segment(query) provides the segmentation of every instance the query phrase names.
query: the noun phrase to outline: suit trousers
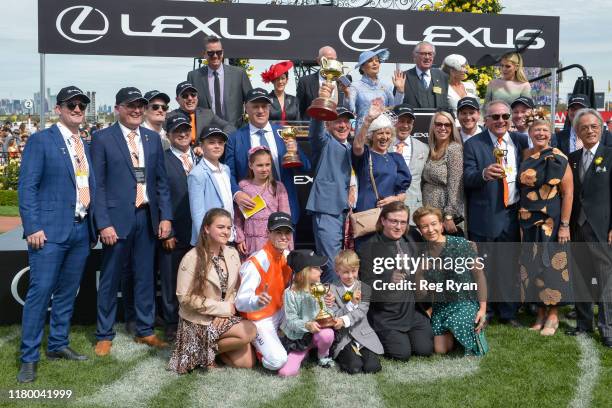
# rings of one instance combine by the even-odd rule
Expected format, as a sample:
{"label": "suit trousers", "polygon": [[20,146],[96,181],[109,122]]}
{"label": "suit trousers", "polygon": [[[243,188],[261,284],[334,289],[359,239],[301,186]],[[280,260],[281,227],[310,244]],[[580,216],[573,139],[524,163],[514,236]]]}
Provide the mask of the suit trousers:
{"label": "suit trousers", "polygon": [[30,267],[29,289],[27,293],[23,310],[22,322],[21,361],[25,363],[36,362],[40,359],[39,350],[42,339],[47,311],[51,303],[50,328],[47,349],[53,352],[60,351],[69,345],[70,322],[73,312],[74,303],[90,250],[87,218],[81,222],[73,224],[68,240],[62,243],[46,242],[41,249],[34,250],[29,246],[28,251]]}
{"label": "suit trousers", "polygon": [[136,335],[142,337],[153,334],[153,330],[155,318],[155,295],[154,264],[156,239],[153,233],[149,213],[149,209],[146,207],[142,209],[136,209],[134,225],[125,239],[119,239],[113,246],[103,245],[102,265],[97,298],[97,325],[96,336],[97,340],[111,340],[115,337],[114,325],[116,317],[117,303],[117,296],[122,276],[127,270],[131,270],[133,278],[134,315],[136,323]]}
{"label": "suit trousers", "polygon": [[379,372],[382,368],[380,362],[379,356],[375,353],[364,347],[359,350],[360,356],[356,354],[353,348],[354,341],[348,344],[341,350],[336,359],[341,370],[349,374],[368,373],[374,373]]}
{"label": "suit trousers", "polygon": [[180,263],[185,254],[192,248],[190,247],[180,248],[176,248],[172,251],[165,250],[160,243],[158,250],[158,262],[161,290],[161,316],[164,322],[165,328],[171,328],[175,330],[178,324],[178,308],[179,310],[178,300],[176,295],[177,275]]}
{"label": "suit trousers", "polygon": [[328,259],[321,277],[321,282],[326,283],[337,281],[334,264],[334,259],[342,248],[344,233],[344,224],[347,214],[333,215],[317,212],[312,214],[313,230],[315,241],[316,254],[328,257]]}
{"label": "suit trousers", "polygon": [[402,331],[390,329],[388,330],[381,330],[376,332],[383,346],[385,356],[394,359],[406,361],[413,355],[422,356],[429,356],[433,354],[433,333],[429,319],[419,312],[415,312],[412,327],[407,331]]}
{"label": "suit trousers", "polygon": [[[599,305],[598,326],[602,337],[612,337],[612,251],[607,243],[598,242],[597,238],[588,221],[581,226],[576,226],[572,239],[574,248],[572,252],[577,268],[574,274],[574,283],[577,300],[576,304],[577,320],[577,328],[585,330],[592,330],[593,315],[593,302]],[[597,285],[593,286],[593,278],[596,279]],[[590,298],[594,301],[592,302],[584,302]]]}

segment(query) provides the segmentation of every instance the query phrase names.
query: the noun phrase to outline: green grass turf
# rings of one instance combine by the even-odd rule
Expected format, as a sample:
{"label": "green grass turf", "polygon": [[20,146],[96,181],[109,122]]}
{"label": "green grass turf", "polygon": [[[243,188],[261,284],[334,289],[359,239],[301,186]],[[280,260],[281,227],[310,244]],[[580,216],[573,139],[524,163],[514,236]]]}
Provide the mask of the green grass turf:
{"label": "green grass turf", "polygon": [[6,216],[15,217],[19,216],[19,207],[17,206],[0,206],[0,216]]}
{"label": "green grass turf", "polygon": [[[536,332],[492,324],[486,331],[491,350],[485,358],[464,358],[457,354],[414,359],[406,363],[383,360],[383,372],[373,375],[351,376],[331,370],[324,370],[306,362],[298,378],[283,380],[259,370],[232,370],[224,368],[211,372],[199,371],[182,376],[167,373],[163,368],[167,360],[167,354],[139,348],[123,362],[113,358],[96,358],[93,353],[93,327],[77,326],[72,329],[71,345],[75,350],[89,354],[90,360],[82,363],[59,361],[50,362],[43,356],[39,364],[38,379],[34,384],[18,385],[14,379],[18,369],[19,326],[0,327],[0,406],[28,407],[73,406],[117,407],[126,406],[174,407],[205,406],[275,407],[348,406],[428,407],[566,407],[574,396],[578,379],[581,374],[578,364],[581,357],[577,339],[563,335],[564,323],[553,338],[544,338]],[[602,347],[595,338],[593,345],[598,353],[601,367],[599,379],[592,393],[591,407],[612,407],[612,351]],[[70,403],[58,402],[7,401],[7,389],[71,389],[75,396]],[[122,398],[141,392],[137,386],[123,395],[123,377],[135,374],[142,376],[142,388],[150,381],[157,381],[161,384],[147,400],[122,404]],[[109,401],[92,405],[86,400],[97,393]],[[158,368],[140,374],[138,370],[148,360]]]}

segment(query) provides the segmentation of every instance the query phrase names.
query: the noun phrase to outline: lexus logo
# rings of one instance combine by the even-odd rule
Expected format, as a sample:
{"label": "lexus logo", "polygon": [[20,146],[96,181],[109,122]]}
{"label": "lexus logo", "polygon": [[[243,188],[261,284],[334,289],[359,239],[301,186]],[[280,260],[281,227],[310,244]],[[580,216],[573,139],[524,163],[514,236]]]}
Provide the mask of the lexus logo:
{"label": "lexus logo", "polygon": [[[98,9],[88,6],[79,5],[64,9],[58,16],[56,20],[56,27],[58,32],[65,38],[73,42],[80,43],[92,43],[98,40],[108,32],[109,24],[107,17]],[[73,18],[71,25],[69,27],[67,34],[64,30],[64,19],[70,22],[70,18]],[[88,29],[82,28],[86,19],[88,20],[86,26],[92,27],[103,27],[100,29]],[[81,11],[77,14],[77,10]]]}
{"label": "lexus logo", "polygon": [[358,16],[347,19],[343,22],[339,29],[339,37],[342,43],[347,47],[356,51],[365,51],[374,49],[384,42],[386,33],[384,27],[378,20],[365,16]]}

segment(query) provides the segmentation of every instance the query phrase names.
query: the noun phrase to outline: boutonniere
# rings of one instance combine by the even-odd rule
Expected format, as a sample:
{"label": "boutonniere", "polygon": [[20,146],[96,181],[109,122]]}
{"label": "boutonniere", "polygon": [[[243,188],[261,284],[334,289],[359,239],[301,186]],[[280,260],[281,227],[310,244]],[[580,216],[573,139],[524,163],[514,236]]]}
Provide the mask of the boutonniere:
{"label": "boutonniere", "polygon": [[603,162],[603,158],[604,157],[600,156],[598,157],[594,160],[594,164],[597,166],[598,166]]}
{"label": "boutonniere", "polygon": [[347,291],[343,294],[342,299],[345,303],[350,302],[353,298],[353,292],[351,291]]}
{"label": "boutonniere", "polygon": [[595,170],[597,174],[598,173],[603,173],[607,172],[607,170],[606,166],[600,167],[601,166],[596,166]]}

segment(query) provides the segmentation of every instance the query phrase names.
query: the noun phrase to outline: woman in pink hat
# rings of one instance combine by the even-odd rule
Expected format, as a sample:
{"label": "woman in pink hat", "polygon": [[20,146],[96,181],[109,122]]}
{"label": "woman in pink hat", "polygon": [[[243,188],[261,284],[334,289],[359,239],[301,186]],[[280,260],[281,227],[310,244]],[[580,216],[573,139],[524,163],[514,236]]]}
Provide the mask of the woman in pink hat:
{"label": "woman in pink hat", "polygon": [[283,122],[300,120],[299,113],[298,101],[296,97],[285,93],[285,88],[288,82],[288,72],[293,66],[292,61],[283,61],[273,65],[266,71],[261,74],[262,79],[264,83],[272,83],[274,88],[269,94],[272,99],[272,104],[270,107],[270,112],[269,121],[279,121]]}

